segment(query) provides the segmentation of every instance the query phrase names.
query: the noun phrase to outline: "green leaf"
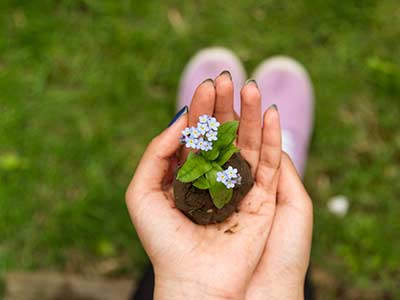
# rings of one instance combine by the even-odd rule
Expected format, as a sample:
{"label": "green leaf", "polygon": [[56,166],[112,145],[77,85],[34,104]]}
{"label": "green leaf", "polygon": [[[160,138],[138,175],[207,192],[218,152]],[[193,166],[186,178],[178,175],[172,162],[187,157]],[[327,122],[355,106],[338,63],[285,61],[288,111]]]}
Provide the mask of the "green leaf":
{"label": "green leaf", "polygon": [[200,176],[198,179],[193,182],[193,186],[194,186],[199,189],[205,190],[210,188],[210,184],[206,178],[205,176]]}
{"label": "green leaf", "polygon": [[[213,169],[215,169],[217,171],[223,171],[223,169],[219,164],[215,162],[211,162],[211,163],[213,167]],[[216,174],[215,175],[216,177]]]}
{"label": "green leaf", "polygon": [[202,152],[202,154],[206,159],[211,160],[215,160],[220,154],[221,149],[223,149],[231,144],[235,140],[238,127],[239,123],[238,121],[230,121],[221,125],[218,129],[218,140],[213,143],[213,147],[212,150],[206,152]]}
{"label": "green leaf", "polygon": [[229,189],[222,183],[218,182],[218,183],[211,187],[210,186],[209,192],[211,196],[213,202],[215,206],[219,209],[220,209],[226,205],[231,199],[233,194],[233,189]]}
{"label": "green leaf", "polygon": [[216,178],[216,176],[217,170],[213,168],[214,169],[212,169],[205,174],[205,176],[208,181],[210,185],[210,187],[216,184],[217,183]]}
{"label": "green leaf", "polygon": [[233,194],[233,190],[232,189],[228,189],[223,183],[219,182],[216,181],[217,175],[216,177],[216,172],[224,170],[218,164],[214,163],[213,164],[213,168],[205,174],[206,178],[210,185],[209,192],[213,202],[216,207],[220,209],[221,208],[231,200]]}
{"label": "green leaf", "polygon": [[216,174],[218,171],[222,171],[224,169],[217,164],[213,162],[212,163],[213,168],[207,172],[206,172],[205,176],[208,181],[210,185],[211,186],[212,186],[218,183],[216,180],[217,177]]}
{"label": "green leaf", "polygon": [[199,155],[197,155],[191,152],[183,166],[182,166],[178,172],[177,176],[177,180],[178,180],[185,183],[187,182],[191,182],[195,180],[213,168],[210,162],[206,160],[203,156]]}
{"label": "green leaf", "polygon": [[221,149],[231,144],[235,140],[238,127],[239,123],[238,121],[230,121],[221,125],[218,129],[218,139],[215,144],[218,144],[219,149]]}
{"label": "green leaf", "polygon": [[218,141],[217,141],[215,142],[214,142],[212,150],[206,151],[207,152],[202,151],[201,154],[208,160],[214,160],[219,156],[220,150],[217,144]]}
{"label": "green leaf", "polygon": [[206,152],[202,151],[201,153],[206,159],[210,160],[214,160],[218,157],[219,153],[219,149],[217,144],[216,146],[216,142],[215,142],[212,149],[211,150]]}
{"label": "green leaf", "polygon": [[224,165],[231,157],[234,153],[236,153],[240,151],[241,150],[234,145],[235,144],[230,144],[229,146],[221,150],[217,160],[216,161],[220,166]]}

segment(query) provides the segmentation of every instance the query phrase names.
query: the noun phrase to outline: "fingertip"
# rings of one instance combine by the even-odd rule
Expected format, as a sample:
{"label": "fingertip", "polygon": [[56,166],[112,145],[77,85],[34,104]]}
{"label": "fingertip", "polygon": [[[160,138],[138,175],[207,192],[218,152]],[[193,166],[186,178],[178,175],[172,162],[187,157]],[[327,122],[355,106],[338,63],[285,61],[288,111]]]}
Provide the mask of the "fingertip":
{"label": "fingertip", "polygon": [[[278,187],[278,193],[281,195],[278,200],[278,203],[282,204],[291,202],[295,205],[310,213],[312,217],[313,205],[312,200],[308,194],[303,184],[300,176],[291,158],[287,153],[282,151],[281,160],[281,183]],[[296,201],[293,200],[296,199]]]}
{"label": "fingertip", "polygon": [[235,115],[233,102],[234,98],[234,87],[231,75],[228,71],[224,71],[216,77],[215,82],[216,98],[214,110],[214,116],[222,123],[233,120],[235,119]]}
{"label": "fingertip", "polygon": [[254,83],[247,83],[241,90],[241,100],[243,105],[256,105],[260,103],[261,101],[261,95],[259,90],[256,84]]}
{"label": "fingertip", "polygon": [[210,85],[210,84],[214,85],[214,80],[211,78],[207,78],[201,82],[199,86],[206,85]]}
{"label": "fingertip", "polygon": [[264,127],[271,128],[271,129],[279,131],[280,134],[280,117],[279,112],[276,105],[274,104],[273,104],[265,111],[263,119]]}
{"label": "fingertip", "polygon": [[206,114],[212,115],[214,110],[215,100],[215,94],[216,94],[215,90],[214,81],[211,79],[207,79],[201,83],[196,89],[190,106],[189,119],[189,125],[192,126],[196,125],[198,121],[198,117],[201,115]]}
{"label": "fingertip", "polygon": [[215,83],[213,79],[209,78],[205,80],[196,88],[194,96],[204,96],[200,98],[209,98],[215,95]]}
{"label": "fingertip", "polygon": [[184,107],[180,109],[170,122],[167,127],[169,127],[173,124],[182,116],[186,114],[187,114],[188,110],[188,108],[186,104]]}
{"label": "fingertip", "polygon": [[167,143],[171,143],[174,145],[179,144],[179,139],[182,135],[182,131],[188,126],[188,114],[186,111],[186,113],[180,116],[171,126],[166,129],[163,133],[166,137]]}
{"label": "fingertip", "polygon": [[175,122],[171,124],[168,128],[175,128],[176,131],[176,128],[180,128],[184,129],[187,125],[188,121],[188,114],[189,110],[187,106],[184,107],[187,108],[183,111],[181,115],[177,118]]}
{"label": "fingertip", "polygon": [[282,151],[281,158],[282,166],[285,171],[283,172],[287,172],[289,173],[293,176],[296,177],[301,183],[301,177],[298,172],[292,160],[288,154],[284,151]]}
{"label": "fingertip", "polygon": [[224,74],[220,75],[215,79],[215,86],[217,98],[219,96],[229,97],[227,96],[232,96],[233,90],[233,83],[229,76],[227,75],[222,75]]}
{"label": "fingertip", "polygon": [[162,133],[155,137],[154,137],[149,146],[150,151],[160,153],[160,157],[165,157],[171,155],[179,148],[180,142],[179,140],[182,135],[182,130],[188,126],[188,116],[187,112],[179,117],[175,122],[165,129]]}

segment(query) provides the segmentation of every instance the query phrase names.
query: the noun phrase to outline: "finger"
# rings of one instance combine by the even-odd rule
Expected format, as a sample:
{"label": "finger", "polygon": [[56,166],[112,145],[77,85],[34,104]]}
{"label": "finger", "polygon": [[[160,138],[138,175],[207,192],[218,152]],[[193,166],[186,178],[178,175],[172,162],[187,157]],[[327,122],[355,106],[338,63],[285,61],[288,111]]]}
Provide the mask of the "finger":
{"label": "finger", "polygon": [[[306,272],[308,267],[311,248],[313,214],[311,200],[307,193],[293,164],[287,155],[283,154],[281,159],[280,176],[278,187],[278,197],[275,214],[272,226],[264,252],[253,276],[249,286],[254,288],[248,289],[246,299],[264,299],[266,292],[274,290],[277,294],[284,295],[292,295],[298,291],[296,289],[303,286]],[[285,289],[278,290],[280,281]],[[275,286],[271,286],[272,281]],[[292,286],[292,290],[288,288]]]}
{"label": "finger", "polygon": [[195,92],[190,106],[189,113],[189,126],[196,126],[198,122],[199,116],[205,114],[212,115],[214,110],[215,102],[215,90],[214,83],[212,79],[207,79],[198,86]]}
{"label": "finger", "polygon": [[269,233],[275,213],[276,201],[276,196],[277,182],[279,178],[279,170],[281,146],[279,115],[275,107],[272,107],[264,113],[263,122],[261,150],[260,149],[258,166],[255,177],[255,184],[240,205],[240,218],[242,222],[252,223],[248,228],[255,228],[254,231],[259,231],[260,236],[266,237]]}
{"label": "finger", "polygon": [[[215,103],[215,90],[214,83],[212,79],[207,79],[199,85],[195,91],[190,107],[189,112],[189,127],[196,126],[199,120],[199,116],[206,114],[211,116],[213,114]],[[185,160],[190,150],[186,148],[183,148],[180,157],[180,162]]]}
{"label": "finger", "polygon": [[311,248],[313,221],[313,211],[312,202],[300,179],[295,167],[287,154],[283,154],[282,157],[280,177],[281,178],[278,187],[278,196],[275,216],[271,233],[268,242],[266,251],[270,257],[281,263],[284,262],[287,264],[281,265],[282,270],[287,268],[288,266],[292,266],[293,274],[293,280],[303,280],[308,267]]}
{"label": "finger", "polygon": [[235,115],[233,105],[234,89],[231,75],[229,71],[224,71],[215,79],[216,97],[214,112],[214,117],[221,123],[226,123],[224,122],[235,120]]}
{"label": "finger", "polygon": [[241,89],[241,108],[239,128],[237,146],[241,149],[241,153],[243,156],[249,163],[251,167],[253,176],[254,176],[258,164],[261,141],[261,96],[255,81],[250,81]]}
{"label": "finger", "polygon": [[255,177],[256,181],[255,185],[242,201],[240,208],[242,222],[248,222],[252,224],[249,228],[254,227],[254,230],[261,230],[261,234],[264,236],[268,234],[271,227],[275,212],[277,183],[279,178],[279,170],[281,147],[279,116],[278,112],[274,106],[266,111],[263,118],[262,141],[259,158],[258,166]]}
{"label": "finger", "polygon": [[281,140],[281,131],[279,114],[275,104],[265,111],[263,119],[262,142],[257,172],[256,175],[256,181],[267,193],[275,195],[278,181],[278,170],[280,165],[282,149]]}
{"label": "finger", "polygon": [[[160,232],[164,232],[169,237],[177,232],[177,228],[183,227],[182,234],[185,236],[191,236],[192,224],[175,206],[171,187],[167,190],[163,190],[163,183],[168,173],[168,170],[171,163],[171,156],[174,156],[179,146],[179,140],[182,131],[188,124],[187,106],[181,116],[168,128],[152,140],[144,153],[126,193],[125,198],[129,213],[136,230],[143,244],[151,259],[154,259],[154,253],[158,253],[157,245],[160,245]],[[185,230],[190,232],[185,234]]]}
{"label": "finger", "polygon": [[187,115],[187,107],[186,110],[182,112],[183,114],[176,122],[162,132],[161,134],[154,138],[147,148],[136,170],[135,175],[130,186],[134,185],[137,190],[150,191],[154,190],[158,191],[162,189],[163,180],[168,172],[170,163],[170,158],[178,149],[180,145],[179,140],[182,134],[182,131],[187,125],[188,120]]}
{"label": "finger", "polygon": [[311,199],[308,194],[293,163],[287,154],[282,155],[281,179],[278,186],[278,194],[276,212],[273,228],[271,234],[271,246],[281,247],[285,254],[281,253],[281,255],[287,255],[292,258],[294,265],[300,268],[300,271],[305,273],[308,267],[311,248],[311,244],[313,223],[313,207]]}

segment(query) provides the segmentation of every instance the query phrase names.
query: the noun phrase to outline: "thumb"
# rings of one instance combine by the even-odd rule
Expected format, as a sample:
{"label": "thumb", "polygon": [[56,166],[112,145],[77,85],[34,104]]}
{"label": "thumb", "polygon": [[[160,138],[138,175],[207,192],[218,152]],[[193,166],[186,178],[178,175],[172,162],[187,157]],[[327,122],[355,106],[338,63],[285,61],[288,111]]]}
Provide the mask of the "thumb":
{"label": "thumb", "polygon": [[184,108],[179,111],[170,124],[164,131],[153,139],[148,146],[145,151],[136,170],[134,177],[128,189],[128,191],[134,187],[143,192],[161,190],[162,186],[163,180],[168,171],[170,162],[170,158],[178,149],[180,145],[179,139],[182,134],[182,130],[186,127],[188,122],[187,114],[188,110],[186,105]]}
{"label": "thumb", "polygon": [[[281,170],[278,186],[276,211],[274,221],[268,243],[268,247],[278,261],[284,262],[293,267],[303,276],[307,270],[311,248],[311,244],[313,223],[313,211],[312,202],[302,183],[300,178],[292,162],[286,153],[282,153]],[[297,273],[293,271],[292,275]]]}

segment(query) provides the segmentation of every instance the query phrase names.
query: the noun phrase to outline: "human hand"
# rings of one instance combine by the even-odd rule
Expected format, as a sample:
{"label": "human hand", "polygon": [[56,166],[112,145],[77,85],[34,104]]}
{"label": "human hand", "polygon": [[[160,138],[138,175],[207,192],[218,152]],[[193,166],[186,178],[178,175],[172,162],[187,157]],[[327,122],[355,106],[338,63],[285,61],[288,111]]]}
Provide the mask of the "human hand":
{"label": "human hand", "polygon": [[[294,166],[287,154],[282,153],[278,185],[272,193],[276,195],[275,214],[271,230],[268,236],[268,240],[260,261],[246,289],[245,299],[251,300],[266,299],[304,299],[304,280],[309,261],[312,233],[313,211],[311,200],[306,192]],[[241,90],[241,112],[238,142],[242,155],[250,164],[254,175],[257,170],[257,152],[252,147],[261,141],[260,133],[254,128],[258,128],[257,124],[261,124],[261,96],[251,81],[252,88],[247,85]],[[189,118],[194,122],[199,115],[213,113],[215,117],[223,122],[239,119],[233,108],[233,84],[228,74],[224,73],[216,78],[215,83],[216,96],[207,98],[194,97],[191,106]]]}
{"label": "human hand", "polygon": [[[263,280],[265,274],[273,273],[268,262],[270,258],[266,253],[266,241],[270,232],[274,231],[273,223],[276,207],[276,193],[279,177],[279,167],[281,159],[279,118],[276,109],[271,109],[264,114],[264,130],[261,129],[259,94],[257,88],[253,83],[242,89],[242,117],[240,121],[239,134],[237,142],[242,154],[250,164],[255,178],[255,185],[242,202],[239,213],[235,214],[223,224],[203,226],[195,225],[174,207],[172,189],[162,185],[169,166],[169,157],[173,155],[179,147],[178,139],[182,129],[188,125],[187,116],[183,116],[173,125],[167,129],[150,144],[139,165],[128,190],[126,199],[133,223],[154,266],[156,278],[155,299],[203,298],[216,299],[240,299],[253,296],[273,282]],[[227,84],[218,84],[218,77],[215,90],[211,82],[204,82],[196,91],[191,107],[189,118],[189,126],[196,122],[198,115],[205,113],[215,115],[222,123],[234,117],[233,108],[230,109],[232,87]]]}

